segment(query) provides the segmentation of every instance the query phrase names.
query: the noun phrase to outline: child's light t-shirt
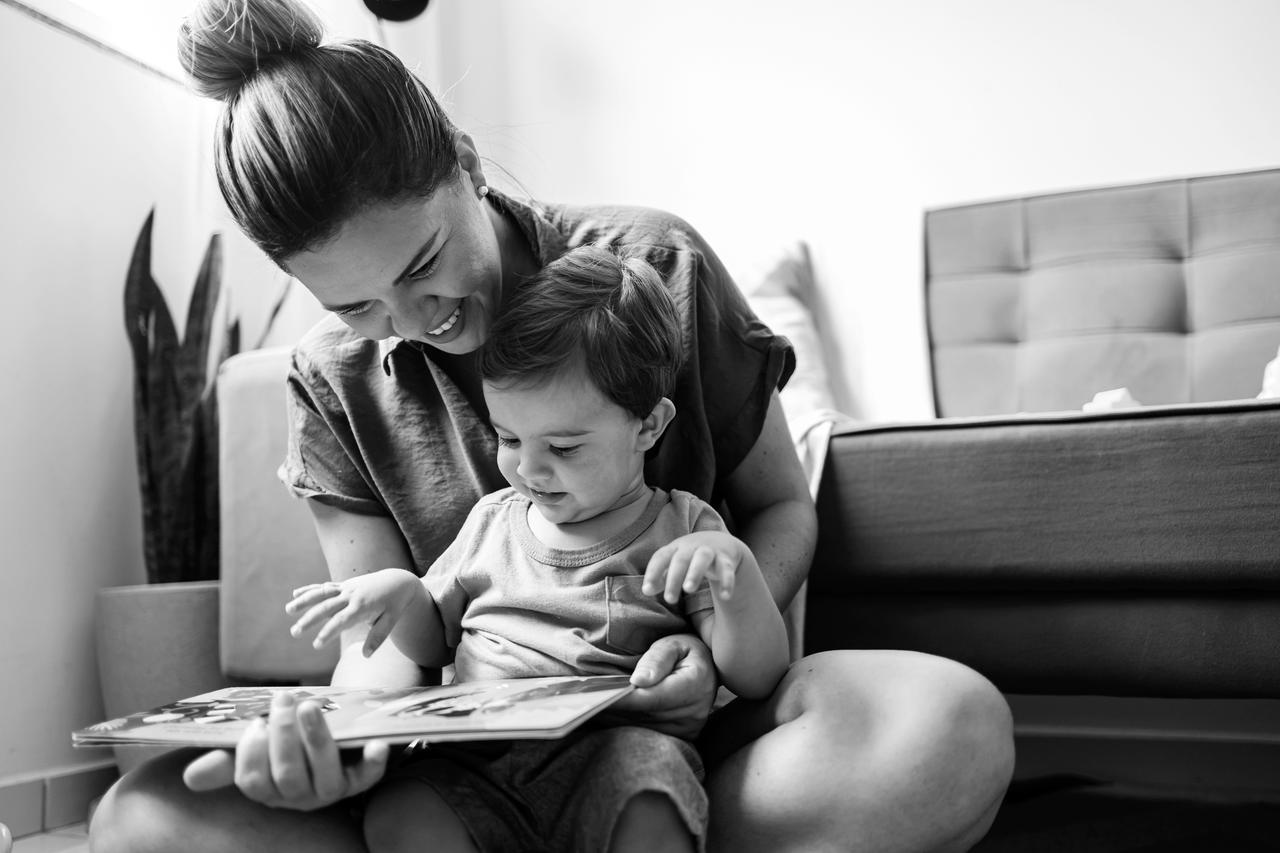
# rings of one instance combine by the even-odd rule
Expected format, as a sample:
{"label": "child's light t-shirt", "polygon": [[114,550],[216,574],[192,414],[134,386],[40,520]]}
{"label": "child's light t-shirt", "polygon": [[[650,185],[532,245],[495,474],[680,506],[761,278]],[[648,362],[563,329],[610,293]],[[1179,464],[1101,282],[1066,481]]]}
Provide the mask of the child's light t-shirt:
{"label": "child's light t-shirt", "polygon": [[550,548],[536,539],[527,523],[530,501],[510,488],[483,497],[471,512],[457,538],[425,574],[424,583],[440,610],[448,646],[455,648],[455,681],[555,675],[629,674],[652,643],[662,636],[692,631],[689,615],[713,607],[708,586],[669,606],[660,594],[647,596],[641,590],[644,572],[654,551],[678,537],[696,531],[726,529],[721,517],[707,504],[688,492],[655,489],[640,519],[607,541],[579,551]]}

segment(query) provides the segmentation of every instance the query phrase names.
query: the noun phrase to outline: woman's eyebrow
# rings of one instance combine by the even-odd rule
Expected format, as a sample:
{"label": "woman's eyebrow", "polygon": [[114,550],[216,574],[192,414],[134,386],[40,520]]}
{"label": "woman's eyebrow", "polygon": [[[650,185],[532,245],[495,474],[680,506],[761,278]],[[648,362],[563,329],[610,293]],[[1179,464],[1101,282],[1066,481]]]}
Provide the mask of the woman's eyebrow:
{"label": "woman's eyebrow", "polygon": [[433,246],[438,235],[438,232],[429,236],[424,243],[413,256],[407,265],[391,283],[393,287],[405,279],[417,268]]}

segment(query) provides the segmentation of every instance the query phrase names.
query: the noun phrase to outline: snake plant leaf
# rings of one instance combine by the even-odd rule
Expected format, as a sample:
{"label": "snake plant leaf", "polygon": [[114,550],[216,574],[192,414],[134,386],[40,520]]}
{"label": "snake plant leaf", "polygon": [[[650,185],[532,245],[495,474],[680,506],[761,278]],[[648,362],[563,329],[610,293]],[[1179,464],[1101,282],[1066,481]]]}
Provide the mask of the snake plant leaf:
{"label": "snake plant leaf", "polygon": [[215,316],[221,289],[222,254],[220,234],[215,233],[210,238],[189,304],[185,330],[176,371],[179,386],[186,397],[184,403],[190,407],[193,414],[209,383],[209,356]]}
{"label": "snake plant leaf", "polygon": [[155,438],[155,424],[163,419],[164,413],[172,404],[175,388],[164,379],[165,370],[155,370],[155,364],[172,363],[178,348],[177,333],[163,296],[151,273],[151,243],[154,208],[145,220],[136,242],[127,275],[124,298],[125,320],[135,368],[134,403],[137,462],[143,512],[144,554],[149,575],[167,560],[166,545],[159,533],[163,526],[163,505],[168,485],[164,470],[156,461],[162,450]]}
{"label": "snake plant leaf", "polygon": [[[166,301],[150,270],[154,209],[149,212],[137,238],[126,279],[124,296],[125,322],[134,364],[135,434],[147,576],[152,583],[212,579],[218,577],[219,553],[218,445],[216,383],[211,367],[241,350],[240,320],[225,318],[217,311],[222,287],[222,250],[220,234],[211,237],[194,287],[181,343]],[[289,289],[287,284],[268,317],[264,339],[277,316]]]}
{"label": "snake plant leaf", "polygon": [[267,320],[259,337],[254,346],[255,349],[262,348],[265,344],[267,338],[289,295],[293,281],[293,277],[286,277],[282,287],[270,310]]}

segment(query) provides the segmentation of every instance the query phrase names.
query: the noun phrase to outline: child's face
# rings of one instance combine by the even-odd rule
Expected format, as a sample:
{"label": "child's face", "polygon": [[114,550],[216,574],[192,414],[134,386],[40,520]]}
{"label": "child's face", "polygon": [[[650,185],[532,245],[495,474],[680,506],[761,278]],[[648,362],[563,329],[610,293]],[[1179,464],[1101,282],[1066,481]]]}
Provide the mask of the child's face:
{"label": "child's face", "polygon": [[631,502],[643,485],[644,452],[651,445],[640,419],[607,398],[576,369],[539,385],[497,388],[486,381],[484,391],[492,424],[500,441],[496,460],[504,477],[518,492],[529,498],[545,519],[554,524],[581,522]]}

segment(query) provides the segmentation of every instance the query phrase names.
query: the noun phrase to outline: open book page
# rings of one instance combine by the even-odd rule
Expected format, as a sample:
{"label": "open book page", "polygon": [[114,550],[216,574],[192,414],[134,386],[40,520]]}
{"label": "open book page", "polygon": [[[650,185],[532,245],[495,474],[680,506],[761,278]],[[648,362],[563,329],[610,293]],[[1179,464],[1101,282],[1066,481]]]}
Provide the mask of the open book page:
{"label": "open book page", "polygon": [[276,692],[292,692],[298,700],[309,699],[319,702],[334,738],[341,746],[354,746],[375,739],[397,742],[561,737],[632,690],[627,675],[527,678],[408,688],[346,688],[322,686],[232,687],[184,699],[78,730],[71,735],[76,746],[119,744],[165,744],[232,748],[253,718],[266,716]]}

